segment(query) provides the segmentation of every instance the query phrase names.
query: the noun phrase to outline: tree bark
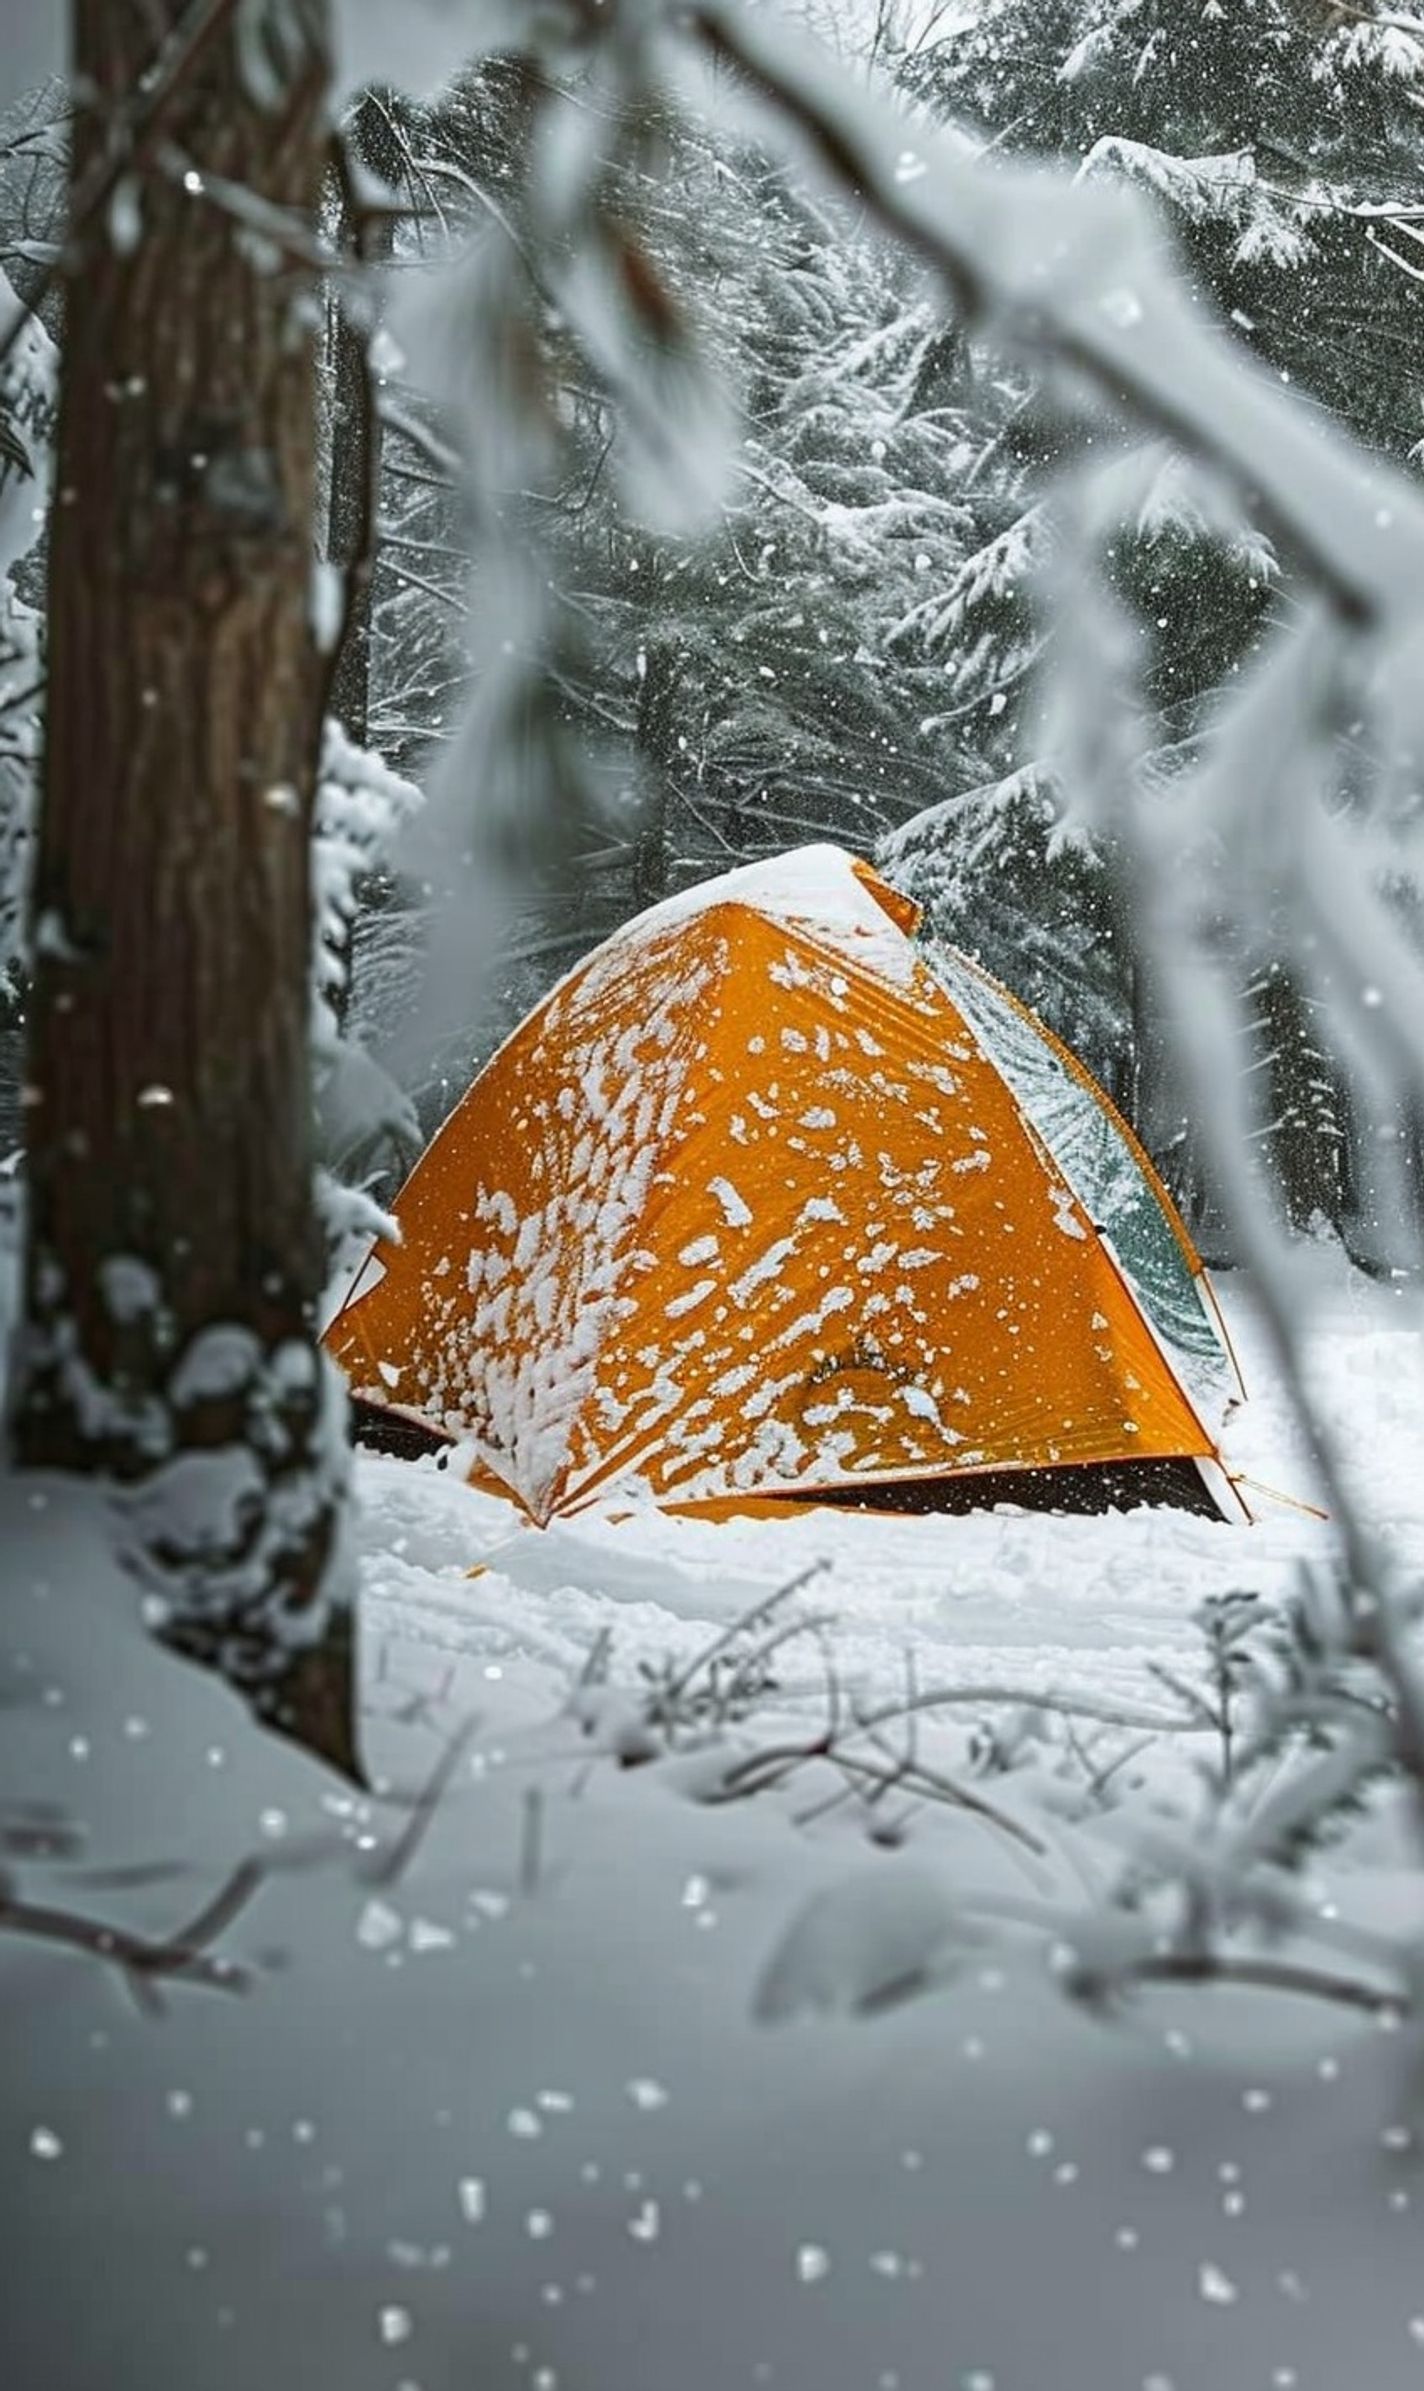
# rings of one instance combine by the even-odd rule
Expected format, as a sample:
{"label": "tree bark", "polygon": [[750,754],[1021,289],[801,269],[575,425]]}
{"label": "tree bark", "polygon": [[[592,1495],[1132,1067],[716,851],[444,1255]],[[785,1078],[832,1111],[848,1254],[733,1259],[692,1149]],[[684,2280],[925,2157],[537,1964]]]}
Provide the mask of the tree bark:
{"label": "tree bark", "polygon": [[[139,1565],[168,1595],[171,1639],[232,1676],[265,1718],[352,1767],[350,1623],[332,1589],[344,1477],[341,1402],[313,1341],[322,1258],[313,1205],[308,1040],[309,844],[323,677],[310,617],[315,459],[315,278],[302,254],[315,224],[326,151],[324,0],[299,0],[267,37],[267,75],[239,57],[235,9],[164,96],[161,137],[134,144],[132,173],[99,224],[77,224],[62,379],[52,551],[47,754],[33,911],[35,966],[28,1090],[29,1225],[12,1435],[22,1462],[125,1480]],[[190,11],[185,0],[74,0],[77,119],[72,188],[82,190],[161,47]],[[266,203],[258,231],[228,205],[235,190]]]}
{"label": "tree bark", "polygon": [[676,637],[657,632],[647,639],[637,705],[636,748],[646,765],[645,786],[634,852],[633,893],[640,907],[659,902],[669,891],[670,804],[675,792],[675,775],[678,758],[677,737],[683,661],[682,647]]}
{"label": "tree bark", "polygon": [[370,404],[365,335],[336,302],[331,309],[333,417],[327,539],[328,560],[347,576],[347,605],[332,684],[331,711],[357,746],[369,744],[373,559],[369,549],[369,493],[377,471],[373,455],[379,436],[377,420]]}

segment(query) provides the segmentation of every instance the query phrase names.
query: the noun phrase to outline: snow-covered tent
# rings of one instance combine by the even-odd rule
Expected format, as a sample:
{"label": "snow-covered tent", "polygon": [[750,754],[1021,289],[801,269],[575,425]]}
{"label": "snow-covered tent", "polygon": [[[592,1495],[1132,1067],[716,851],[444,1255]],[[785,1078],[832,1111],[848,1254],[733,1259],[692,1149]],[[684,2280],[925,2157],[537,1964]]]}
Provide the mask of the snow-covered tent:
{"label": "snow-covered tent", "polygon": [[1148,1160],[1088,1075],[1006,992],[953,950],[916,945],[917,909],[858,859],[816,846],[717,879],[645,912],[583,961],[505,1042],[438,1133],[395,1203],[403,1242],[374,1248],[328,1335],[360,1402],[474,1443],[478,1465],[540,1522],[614,1493],[707,1510],[802,1498],[915,1503],[1045,1499],[1082,1507],[1156,1498],[1234,1511],[1213,1431],[1234,1376],[1199,1258]]}

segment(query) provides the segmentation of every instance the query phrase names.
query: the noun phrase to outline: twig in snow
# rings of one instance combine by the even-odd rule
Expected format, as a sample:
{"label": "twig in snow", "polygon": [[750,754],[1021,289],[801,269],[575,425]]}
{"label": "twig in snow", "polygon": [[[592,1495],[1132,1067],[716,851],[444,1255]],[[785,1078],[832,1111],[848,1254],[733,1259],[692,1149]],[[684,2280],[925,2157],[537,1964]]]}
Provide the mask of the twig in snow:
{"label": "twig in snow", "polygon": [[[1181,1717],[1080,1695],[1064,1696],[993,1683],[935,1688],[915,1694],[913,1708],[920,1711],[951,1707],[1001,1705],[1037,1708],[1060,1716],[1092,1719],[1108,1725],[1150,1729],[1155,1732],[1198,1733],[1207,1731],[1204,1722],[1193,1716]],[[868,1729],[904,1716],[909,1706],[902,1700],[861,1716],[860,1725]]]}
{"label": "twig in snow", "polygon": [[[250,1972],[240,1964],[210,1955],[212,1945],[238,1919],[270,1876],[319,1863],[335,1855],[341,1847],[333,1837],[322,1836],[275,1854],[246,1855],[188,1922],[160,1941],[76,1912],[26,1901],[0,1888],[0,1929],[81,1949],[120,1969],[134,1994],[151,2011],[154,2007],[153,1980],[171,1976],[216,1990],[245,1991],[251,1983]],[[167,1869],[158,1866],[93,1873],[88,1882],[132,1883],[160,1881]]]}
{"label": "twig in snow", "polygon": [[[932,1768],[915,1754],[908,1752],[900,1763],[903,1783],[914,1785],[950,1806],[957,1807],[993,1825],[1015,1842],[1039,1857],[1047,1857],[1047,1848],[1040,1838],[1005,1811],[942,1769]],[[878,1748],[888,1750],[872,1729],[871,1740]]]}
{"label": "twig in snow", "polygon": [[[951,1776],[922,1762],[913,1749],[897,1753],[877,1731],[878,1718],[867,1719],[855,1712],[844,1726],[840,1725],[839,1700],[828,1726],[801,1744],[774,1748],[748,1756],[727,1771],[710,1798],[718,1804],[769,1792],[811,1761],[823,1760],[846,1780],[840,1792],[801,1815],[800,1823],[807,1824],[830,1811],[852,1792],[870,1804],[897,1790],[975,1815],[1036,1857],[1048,1857],[1046,1845],[1022,1823]],[[846,1750],[847,1743],[867,1734],[880,1756],[879,1760]]]}
{"label": "twig in snow", "polygon": [[447,1667],[443,1681],[438,1687],[431,1689],[413,1685],[409,1686],[403,1698],[389,1715],[400,1725],[419,1725],[437,1728],[436,1711],[449,1700],[456,1679],[456,1663],[452,1660]]}
{"label": "twig in snow", "polygon": [[613,1639],[611,1629],[605,1626],[597,1631],[576,1681],[576,1690],[582,1690],[606,1683]]}
{"label": "twig in snow", "polygon": [[1150,1749],[1155,1739],[1152,1734],[1142,1736],[1119,1753],[1103,1767],[1094,1770],[1089,1779],[1088,1790],[1094,1798],[1100,1798],[1107,1785],[1118,1771]]}
{"label": "twig in snow", "polygon": [[538,1892],[542,1868],[544,1809],[543,1786],[535,1785],[525,1789],[522,1808],[522,1824],[518,1878],[521,1894],[530,1899]]}
{"label": "twig in snow", "polygon": [[659,1689],[660,1702],[671,1709],[684,1698],[697,1677],[742,1636],[771,1616],[776,1609],[808,1583],[831,1567],[830,1561],[822,1557],[753,1605],[719,1633]]}
{"label": "twig in snow", "polygon": [[724,1693],[722,1707],[728,1709],[740,1699],[748,1698],[759,1689],[758,1674],[772,1654],[788,1643],[804,1635],[816,1637],[837,1622],[837,1614],[828,1611],[791,1619],[737,1659]]}
{"label": "twig in snow", "polygon": [[1401,2020],[1413,2014],[1414,2004],[1402,1989],[1388,1990],[1324,1971],[1280,1961],[1243,1959],[1208,1952],[1155,1954],[1129,1965],[1118,1980],[1138,1983],[1221,1984],[1288,1993],[1344,2005],[1383,2019]]}
{"label": "twig in snow", "polygon": [[249,1972],[237,1963],[216,1958],[180,1939],[159,1943],[99,1919],[42,1904],[33,1904],[0,1892],[0,1929],[84,1952],[123,1971],[136,1988],[154,1978],[172,1977],[224,1992],[246,1992],[251,1982]]}
{"label": "twig in snow", "polygon": [[395,1883],[405,1872],[425,1836],[480,1721],[472,1715],[457,1728],[412,1806],[411,1814],[399,1836],[386,1853],[378,1855],[368,1874],[371,1882],[385,1886]]}

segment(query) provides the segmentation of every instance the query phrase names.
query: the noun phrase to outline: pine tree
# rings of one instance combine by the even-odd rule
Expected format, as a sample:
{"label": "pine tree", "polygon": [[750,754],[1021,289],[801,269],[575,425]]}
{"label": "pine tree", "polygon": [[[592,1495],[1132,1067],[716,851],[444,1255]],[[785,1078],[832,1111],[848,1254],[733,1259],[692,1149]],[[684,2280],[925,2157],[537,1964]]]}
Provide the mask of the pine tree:
{"label": "pine tree", "polygon": [[663,235],[671,267],[735,334],[721,339],[723,372],[746,410],[737,484],[720,527],[696,545],[649,538],[605,510],[579,518],[574,578],[593,614],[597,705],[613,694],[631,728],[645,800],[663,855],[654,870],[645,836],[639,895],[801,841],[830,838],[861,849],[987,764],[953,670],[913,636],[925,591],[953,579],[983,538],[982,510],[998,502],[992,479],[970,497],[975,468],[1016,396],[1007,379],[966,377],[958,332],[946,328],[915,270],[837,208],[811,208],[753,156],[714,147],[697,164],[723,204],[703,209],[670,209]]}
{"label": "pine tree", "polygon": [[[982,128],[1006,150],[1047,152],[1079,163],[1081,172],[1120,175],[1153,191],[1169,214],[1190,262],[1222,313],[1276,370],[1320,399],[1368,441],[1403,455],[1420,436],[1415,291],[1389,252],[1417,264],[1407,227],[1417,212],[1424,151],[1424,42],[1395,25],[1281,0],[1071,0],[1044,8],[1029,0],[991,0],[974,21],[944,45],[920,72],[921,84],[945,110]],[[1369,338],[1368,371],[1361,371],[1360,339]]]}
{"label": "pine tree", "polygon": [[[630,911],[707,872],[803,841],[830,837],[867,852],[887,829],[989,768],[990,702],[965,708],[956,664],[924,652],[913,628],[925,591],[952,578],[1005,510],[997,471],[974,474],[1022,391],[1006,373],[965,376],[958,332],[945,326],[919,272],[837,206],[811,204],[762,158],[728,137],[679,127],[659,170],[617,169],[617,204],[746,413],[737,473],[719,525],[694,541],[640,524],[622,503],[617,407],[553,326],[571,432],[566,479],[549,507],[560,600],[578,630],[562,692],[570,725],[598,756],[607,803],[575,873],[513,928],[496,1029]],[[431,464],[440,427],[403,391],[390,407],[382,478],[372,733],[410,770],[438,744],[460,662],[452,636],[463,594],[454,503]],[[431,112],[400,111],[409,151],[402,188],[437,187],[451,233],[477,236],[486,203],[507,205],[501,174],[509,146],[498,84],[486,68]],[[383,920],[368,912],[358,924],[351,1004],[359,1016],[401,1005],[410,922],[398,901]],[[459,1090],[476,1054],[444,1052],[420,1098],[428,1121]]]}
{"label": "pine tree", "polygon": [[[1218,312],[1283,380],[1303,388],[1364,440],[1405,460],[1421,431],[1414,249],[1424,153],[1424,41],[1395,24],[1314,13],[1287,0],[991,0],[973,19],[903,71],[919,95],[1009,151],[1046,152],[1077,162],[1080,174],[1129,180],[1153,196]],[[1169,454],[1147,461],[1134,525],[1113,552],[1113,581],[1143,631],[1152,770],[1169,775],[1192,757],[1210,695],[1250,657],[1271,616],[1276,562],[1266,544],[1223,531],[1205,493]],[[1340,1078],[1321,1056],[1307,1001],[1278,959],[1242,956],[1243,986],[1272,989],[1269,1053],[1298,1095],[1262,1113],[1263,1147],[1275,1163],[1287,1214],[1302,1223],[1321,1210],[1338,1226],[1355,1199]],[[1073,896],[1051,806],[1041,816],[1037,873],[1023,865],[1023,813],[982,793],[913,834],[906,867],[935,883],[942,931],[968,944],[1014,868],[1029,954],[1066,921]],[[967,688],[998,657],[978,637],[978,613],[1031,656],[1031,571],[1051,533],[1033,513],[1022,515],[945,590],[930,593],[914,630],[928,651],[954,651]],[[1141,1042],[1141,1121],[1184,1195],[1191,1195],[1190,1143],[1152,1064],[1160,1043],[1142,999],[1142,966],[1122,937],[1108,963],[1118,974],[1118,1042]],[[1048,1018],[1067,1034],[1088,986],[1103,983],[1101,933],[1088,915],[1071,1001],[1044,985]],[[1043,412],[1043,456],[1073,456],[1075,431]],[[986,816],[1014,825],[1015,855],[985,835]],[[1011,756],[1020,768],[1035,760],[1028,723]]]}

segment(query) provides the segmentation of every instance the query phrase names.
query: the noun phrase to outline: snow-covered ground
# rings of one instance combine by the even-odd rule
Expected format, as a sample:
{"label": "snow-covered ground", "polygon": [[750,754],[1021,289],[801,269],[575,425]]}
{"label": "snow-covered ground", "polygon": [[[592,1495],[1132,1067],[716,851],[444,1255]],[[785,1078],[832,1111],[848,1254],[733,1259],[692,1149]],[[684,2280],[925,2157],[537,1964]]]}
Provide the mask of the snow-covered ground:
{"label": "snow-covered ground", "polygon": [[[387,1796],[355,1803],[301,1756],[249,1731],[225,1689],[149,1647],[96,1554],[83,1507],[8,1491],[2,1795],[86,1821],[83,1867],[38,1853],[14,1866],[17,1888],[158,1935],[195,1910],[233,1858],[255,1848],[283,1866],[214,1946],[254,1972],[248,1997],[179,1984],[150,2018],[99,1959],[0,1934],[0,2200],[5,2212],[4,2382],[31,2391],[152,2383],[278,2391],[315,2381],[374,2391],[1340,2391],[1402,2391],[1424,2381],[1424,2283],[1408,2035],[1334,2007],[1240,1991],[1152,1991],[1104,2021],[1063,1997],[1036,1937],[1003,1935],[1004,1912],[1082,1910],[1145,1822],[1190,1829],[1195,1737],[1123,1729],[1087,1714],[1182,1713],[1156,1669],[1201,1678],[1194,1606],[1213,1591],[1281,1592],[1330,1531],[1298,1510],[1273,1508],[1249,1531],[1157,1512],[1106,1520],[808,1515],[773,1524],[581,1519],[539,1534],[428,1464],[362,1463],[363,1631],[369,1747]],[[1009,1823],[895,1795],[866,1811],[816,1762],[755,1801],[709,1802],[733,1752],[812,1735],[832,1703],[900,1694],[917,1686],[1048,1693],[1085,1714],[1005,1774],[974,1773],[973,1734],[1014,1715],[983,1700],[926,1721],[919,1758],[954,1770]],[[1421,1340],[1413,1301],[1324,1262],[1318,1380],[1382,1532],[1402,1558],[1424,1565]],[[670,1757],[623,1768],[607,1753],[650,1683],[689,1662],[755,1602],[819,1562],[795,1601],[835,1621],[780,1648],[776,1677],[710,1754],[686,1728]],[[1424,1917],[1424,1889],[1381,1815],[1312,1884],[1312,1898],[1399,1927]],[[1232,1431],[1235,1464],[1294,1494],[1311,1492],[1241,1298],[1226,1290],[1254,1400]],[[852,1992],[923,1949],[926,1916],[940,1920],[934,1991],[870,2018],[842,2014]],[[411,1792],[457,1747],[449,1791],[402,1853]],[[1084,1802],[1085,1773],[1123,1753],[1115,1808]],[[766,2019],[823,1998],[832,2013]]]}
{"label": "snow-covered ground", "polygon": [[[850,1682],[887,1695],[904,1685],[905,1652],[912,1650],[920,1683],[1005,1681],[1029,1691],[1161,1702],[1153,1665],[1193,1666],[1200,1644],[1192,1613],[1205,1597],[1243,1586],[1279,1597],[1303,1558],[1329,1553],[1330,1528],[1302,1509],[1317,1493],[1248,1299],[1228,1276],[1220,1287],[1250,1398],[1225,1429],[1226,1459],[1244,1477],[1256,1524],[1245,1530],[1165,1509],[1099,1518],[1000,1510],[954,1518],[820,1511],[718,1524],[614,1507],[535,1530],[504,1502],[477,1494],[435,1466],[364,1457],[360,1470],[367,1651],[398,1650],[406,1670],[453,1658],[499,1671],[499,1707],[516,1697],[536,1713],[557,1702],[599,1634],[611,1635],[624,1662],[688,1656],[760,1598],[819,1563],[814,1607],[833,1612],[836,1661]],[[1375,1285],[1324,1253],[1319,1260],[1317,1386],[1323,1417],[1347,1451],[1369,1515],[1390,1547],[1424,1561],[1424,1471],[1418,1464],[1424,1415],[1418,1301],[1398,1285]],[[801,1660],[810,1706],[824,1702],[824,1676]]]}

